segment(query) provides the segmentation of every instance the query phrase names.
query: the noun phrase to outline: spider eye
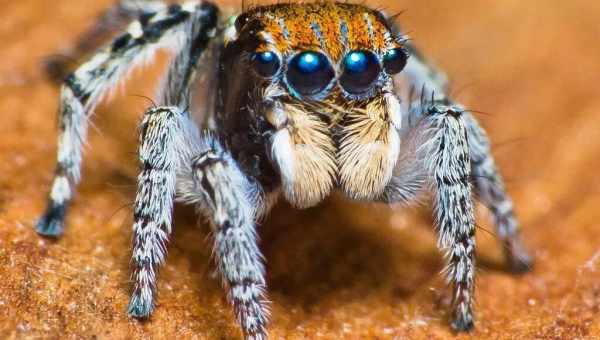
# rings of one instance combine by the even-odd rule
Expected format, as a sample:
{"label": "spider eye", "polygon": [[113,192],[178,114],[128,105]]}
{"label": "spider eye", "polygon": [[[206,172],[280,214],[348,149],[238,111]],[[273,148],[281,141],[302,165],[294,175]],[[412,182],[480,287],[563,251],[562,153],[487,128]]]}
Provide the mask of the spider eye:
{"label": "spider eye", "polygon": [[379,76],[381,69],[378,59],[371,51],[356,50],[348,53],[343,60],[343,73],[340,78],[340,85],[348,92],[354,94],[358,94],[366,92],[372,85]]}
{"label": "spider eye", "polygon": [[398,73],[403,70],[407,63],[408,55],[404,49],[400,48],[395,48],[388,51],[384,56],[384,68],[388,74],[394,74]]}
{"label": "spider eye", "polygon": [[290,86],[295,90],[302,95],[314,95],[324,90],[334,77],[335,73],[329,61],[322,53],[310,51],[305,51],[294,56],[290,61],[287,73],[287,80]]}
{"label": "spider eye", "polygon": [[251,59],[255,70],[260,76],[265,77],[271,77],[275,75],[278,71],[280,67],[280,63],[279,58],[274,52],[268,51],[253,54]]}

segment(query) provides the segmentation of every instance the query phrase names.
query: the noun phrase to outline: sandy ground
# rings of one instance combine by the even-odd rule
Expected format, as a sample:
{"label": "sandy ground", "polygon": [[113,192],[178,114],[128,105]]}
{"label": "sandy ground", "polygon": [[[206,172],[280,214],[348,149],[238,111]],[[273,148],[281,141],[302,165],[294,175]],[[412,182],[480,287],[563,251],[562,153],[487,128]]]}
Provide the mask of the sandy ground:
{"label": "sandy ground", "polygon": [[[400,20],[414,39],[451,77],[456,97],[467,106],[488,113],[479,115],[494,142],[496,155],[523,226],[523,235],[537,262],[534,271],[518,278],[505,272],[500,249],[488,214],[480,208],[478,224],[479,266],[476,295],[478,316],[475,330],[470,334],[453,335],[447,324],[448,292],[438,274],[444,264],[435,244],[429,207],[407,208],[350,203],[336,197],[316,208],[298,212],[280,203],[265,224],[260,227],[261,245],[267,259],[273,316],[270,330],[273,339],[527,339],[600,338],[600,180],[598,174],[600,147],[600,24],[600,4],[589,0],[558,1],[401,1],[389,4],[390,11],[406,9]],[[150,321],[142,323],[126,318],[131,212],[136,172],[136,124],[147,103],[134,94],[152,95],[157,72],[136,72],[122,94],[98,108],[85,162],[84,179],[68,219],[66,235],[56,243],[36,236],[31,225],[43,209],[54,163],[58,87],[47,79],[40,66],[44,56],[64,52],[110,0],[0,1],[0,114],[0,338],[60,338],[83,339],[170,338],[227,339],[240,337],[217,280],[213,279],[206,225],[198,228],[192,209],[176,207],[176,226],[167,262],[161,273],[159,305]]]}

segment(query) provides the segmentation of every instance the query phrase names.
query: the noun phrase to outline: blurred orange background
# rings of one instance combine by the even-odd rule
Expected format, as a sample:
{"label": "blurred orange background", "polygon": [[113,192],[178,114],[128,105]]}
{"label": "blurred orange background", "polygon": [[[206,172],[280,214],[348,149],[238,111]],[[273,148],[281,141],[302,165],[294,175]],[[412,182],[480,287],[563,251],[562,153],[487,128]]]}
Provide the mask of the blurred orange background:
{"label": "blurred orange background", "polygon": [[[267,258],[272,309],[271,336],[275,339],[600,339],[600,176],[600,3],[587,0],[559,1],[476,1],[472,0],[402,1],[369,4],[391,12],[406,10],[398,20],[417,45],[451,77],[454,96],[468,107],[487,113],[478,115],[494,143],[494,152],[522,223],[524,240],[537,260],[532,273],[517,277],[506,273],[489,214],[479,208],[477,302],[476,328],[471,334],[454,335],[447,323],[449,294],[439,273],[444,264],[435,243],[429,207],[396,207],[351,203],[337,196],[318,207],[300,212],[280,203],[260,229],[261,246]],[[56,243],[35,235],[32,224],[43,209],[54,165],[58,86],[48,80],[41,65],[44,57],[68,50],[102,10],[112,5],[110,0],[2,1],[0,12],[0,110],[3,118],[0,127],[0,338],[156,338],[230,339],[240,337],[218,281],[213,277],[207,226],[197,226],[192,208],[176,207],[175,228],[167,263],[161,271],[159,305],[148,323],[128,319],[125,312],[129,294],[128,275],[132,202],[135,190],[137,122],[148,103],[135,95],[153,96],[160,66],[135,72],[120,95],[98,107],[86,156],[83,182],[69,215],[66,235]]]}

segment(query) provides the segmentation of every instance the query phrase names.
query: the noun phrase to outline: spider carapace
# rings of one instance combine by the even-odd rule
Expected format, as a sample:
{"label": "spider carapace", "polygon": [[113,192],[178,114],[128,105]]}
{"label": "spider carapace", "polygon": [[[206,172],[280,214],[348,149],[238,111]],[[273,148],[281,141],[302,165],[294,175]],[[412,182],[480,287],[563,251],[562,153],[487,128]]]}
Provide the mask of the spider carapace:
{"label": "spider carapace", "polygon": [[363,5],[329,2],[257,6],[233,17],[222,17],[215,4],[194,1],[170,6],[158,0],[123,0],[101,20],[106,28],[116,14],[133,19],[127,29],[66,77],[62,90],[56,171],[47,210],[37,224],[38,233],[52,237],[62,234],[65,215],[80,176],[82,146],[86,137],[88,119],[98,102],[128,71],[161,48],[167,48],[175,54],[166,72],[157,105],[147,110],[141,122],[139,145],[140,172],[134,208],[132,294],[127,313],[138,318],[148,317],[155,307],[157,270],[166,257],[166,244],[171,232],[173,200],[194,204],[210,222],[214,232],[214,251],[216,264],[246,339],[266,339],[267,299],[263,258],[257,245],[256,226],[279,194],[299,209],[312,206],[323,200],[333,189],[342,191],[351,199],[388,203],[412,201],[425,191],[432,193],[439,244],[449,261],[446,274],[452,286],[451,326],[460,331],[473,328],[473,301],[475,266],[475,231],[472,190],[492,211],[510,269],[518,273],[528,269],[531,261],[521,241],[513,209],[491,155],[487,137],[471,113],[449,98],[444,74],[432,67],[403,35],[393,19]]}

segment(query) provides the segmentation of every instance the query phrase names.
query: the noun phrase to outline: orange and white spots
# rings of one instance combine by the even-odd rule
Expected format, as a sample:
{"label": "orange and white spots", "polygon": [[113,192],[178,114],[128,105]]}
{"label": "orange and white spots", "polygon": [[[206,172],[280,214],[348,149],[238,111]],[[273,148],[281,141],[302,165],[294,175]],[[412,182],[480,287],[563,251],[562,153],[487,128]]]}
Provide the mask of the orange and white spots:
{"label": "orange and white spots", "polygon": [[385,23],[380,15],[371,9],[359,5],[325,2],[326,3],[303,4],[285,4],[260,7],[255,12],[249,11],[249,17],[260,21],[263,26],[262,37],[268,36],[269,40],[262,40],[266,43],[270,44],[284,55],[300,50],[319,50],[326,54],[335,62],[339,62],[348,50],[372,50],[378,53],[382,53],[388,48],[392,48],[398,45],[393,40]]}

